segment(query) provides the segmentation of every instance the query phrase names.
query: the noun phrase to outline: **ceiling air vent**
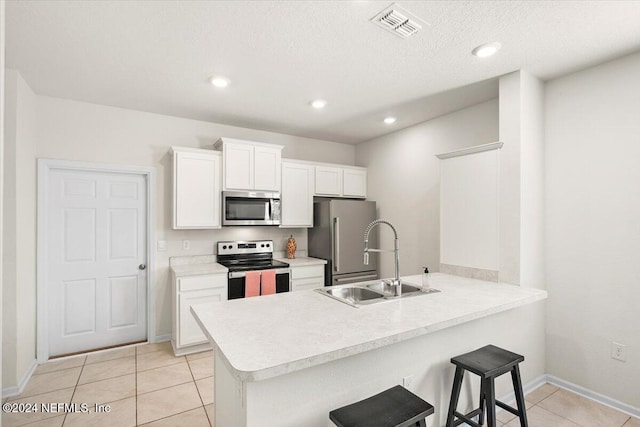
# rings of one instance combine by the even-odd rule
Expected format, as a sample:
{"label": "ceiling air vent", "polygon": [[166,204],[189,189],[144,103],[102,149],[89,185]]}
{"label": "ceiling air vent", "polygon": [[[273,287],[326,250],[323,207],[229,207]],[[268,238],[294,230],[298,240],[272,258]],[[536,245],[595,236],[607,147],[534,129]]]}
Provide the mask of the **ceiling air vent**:
{"label": "ceiling air vent", "polygon": [[419,18],[402,8],[393,3],[370,20],[375,24],[403,38],[407,38],[418,32],[426,23]]}

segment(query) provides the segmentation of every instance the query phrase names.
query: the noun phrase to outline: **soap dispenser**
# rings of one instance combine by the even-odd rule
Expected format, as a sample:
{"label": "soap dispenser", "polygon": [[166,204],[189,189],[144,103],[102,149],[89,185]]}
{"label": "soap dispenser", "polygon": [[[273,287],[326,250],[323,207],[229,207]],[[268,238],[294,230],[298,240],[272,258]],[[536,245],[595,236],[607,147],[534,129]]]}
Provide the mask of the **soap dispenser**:
{"label": "soap dispenser", "polygon": [[429,289],[430,287],[430,277],[428,267],[424,266],[426,267],[421,267],[423,268],[422,279],[422,287],[425,289]]}

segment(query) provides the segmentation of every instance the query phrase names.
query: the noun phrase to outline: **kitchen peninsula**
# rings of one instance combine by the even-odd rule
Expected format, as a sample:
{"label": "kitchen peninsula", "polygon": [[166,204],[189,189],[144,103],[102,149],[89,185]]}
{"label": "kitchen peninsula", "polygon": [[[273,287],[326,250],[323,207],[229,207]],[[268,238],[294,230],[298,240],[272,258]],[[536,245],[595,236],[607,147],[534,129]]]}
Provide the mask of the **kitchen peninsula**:
{"label": "kitchen peninsula", "polygon": [[[544,305],[538,302],[546,298],[546,291],[434,273],[431,284],[441,292],[354,308],[313,291],[296,292],[211,304],[192,305],[192,312],[214,347],[215,357],[215,379],[216,425],[228,427],[261,426],[329,426],[328,411],[369,396],[397,384],[403,384],[436,407],[436,425],[444,423],[453,372],[448,360],[454,355],[491,343],[524,354],[523,377],[525,383],[544,373]],[[402,278],[409,283],[420,284],[420,275]],[[497,383],[498,395],[509,390]],[[466,405],[465,397],[461,397],[460,406]]]}

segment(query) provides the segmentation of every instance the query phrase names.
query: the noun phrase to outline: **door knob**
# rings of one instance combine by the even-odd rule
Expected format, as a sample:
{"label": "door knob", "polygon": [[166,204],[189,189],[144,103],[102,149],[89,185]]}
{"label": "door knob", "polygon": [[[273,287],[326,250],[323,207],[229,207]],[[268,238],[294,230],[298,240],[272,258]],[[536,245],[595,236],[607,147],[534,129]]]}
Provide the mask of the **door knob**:
{"label": "door knob", "polygon": [[144,270],[146,269],[146,265],[145,264],[141,264],[138,266],[139,270]]}

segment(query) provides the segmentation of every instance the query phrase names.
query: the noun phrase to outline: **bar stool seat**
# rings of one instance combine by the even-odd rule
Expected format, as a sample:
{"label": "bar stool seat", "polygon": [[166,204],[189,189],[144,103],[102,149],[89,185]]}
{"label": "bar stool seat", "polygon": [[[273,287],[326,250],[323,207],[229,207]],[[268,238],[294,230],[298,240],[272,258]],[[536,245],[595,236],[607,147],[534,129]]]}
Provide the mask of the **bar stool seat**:
{"label": "bar stool seat", "polygon": [[[524,361],[524,356],[509,351],[492,345],[488,345],[474,351],[452,358],[451,361],[456,367],[446,427],[453,427],[465,423],[475,427],[483,425],[485,409],[488,427],[496,427],[495,409],[496,405],[519,417],[521,427],[528,427],[524,397],[518,364]],[[457,407],[464,371],[469,371],[481,377],[481,384],[479,408],[465,414],[457,413]],[[508,372],[511,373],[513,386],[517,405],[517,409],[496,400],[494,379]],[[480,417],[477,423],[471,419],[476,416]]]}
{"label": "bar stool seat", "polygon": [[343,407],[329,412],[330,419],[337,427],[391,427],[426,426],[426,417],[434,413],[434,407],[430,404],[401,386],[396,386],[378,394],[358,402]]}

